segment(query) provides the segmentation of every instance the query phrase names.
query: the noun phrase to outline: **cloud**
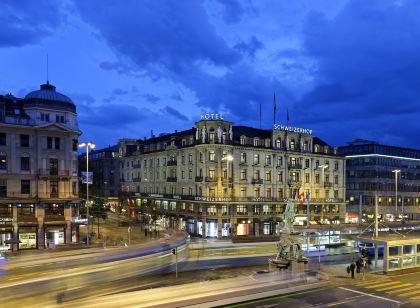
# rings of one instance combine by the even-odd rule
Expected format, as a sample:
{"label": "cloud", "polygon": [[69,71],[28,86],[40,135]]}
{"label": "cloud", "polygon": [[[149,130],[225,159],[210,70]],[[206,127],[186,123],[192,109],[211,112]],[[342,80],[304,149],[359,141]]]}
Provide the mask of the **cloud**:
{"label": "cloud", "polygon": [[410,122],[414,114],[419,115],[420,99],[420,63],[418,55],[420,48],[420,7],[416,2],[410,1],[391,2],[383,1],[351,1],[339,12],[335,18],[329,19],[322,14],[313,12],[308,16],[303,33],[303,39],[306,56],[311,57],[317,61],[317,68],[313,73],[317,83],[296,105],[295,112],[299,115],[301,123],[318,125],[324,121],[329,125],[333,122],[350,123],[328,135],[337,134],[331,139],[342,142],[337,136],[346,136],[346,138],[354,138],[361,133],[359,129],[354,129],[352,122],[363,128],[363,133],[366,138],[375,138],[379,141],[394,140],[402,144],[412,144],[411,134],[400,128]]}
{"label": "cloud", "polygon": [[23,0],[19,1],[11,0],[1,0],[0,19],[2,24],[0,28],[0,47],[21,47],[25,45],[38,43],[43,38],[51,34],[58,28],[65,18],[58,3],[45,0],[39,0],[35,1],[29,0]]}
{"label": "cloud", "polygon": [[223,19],[227,24],[238,23],[242,18],[244,14],[244,10],[241,4],[236,0],[217,0],[217,1],[223,8],[222,15]]}
{"label": "cloud", "polygon": [[160,98],[151,94],[144,94],[143,97],[145,97],[147,101],[153,104],[154,104],[160,100]]}
{"label": "cloud", "polygon": [[187,117],[176,110],[169,106],[165,106],[162,110],[161,108],[161,112],[166,114],[183,121],[187,121],[188,123],[189,119]]}
{"label": "cloud", "polygon": [[254,58],[256,52],[259,50],[264,48],[264,45],[256,36],[252,35],[249,39],[249,41],[247,42],[242,41],[237,44],[233,47],[242,53],[247,55],[251,58]]}
{"label": "cloud", "polygon": [[118,95],[116,96],[121,95],[119,96],[124,95],[128,93],[128,91],[118,88],[115,88],[112,92],[112,95]]}

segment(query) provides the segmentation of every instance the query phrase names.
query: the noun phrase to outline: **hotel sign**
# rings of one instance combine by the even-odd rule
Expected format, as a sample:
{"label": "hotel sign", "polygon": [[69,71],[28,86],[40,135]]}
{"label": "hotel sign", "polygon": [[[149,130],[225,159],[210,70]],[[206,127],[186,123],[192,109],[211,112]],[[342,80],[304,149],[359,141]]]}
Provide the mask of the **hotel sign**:
{"label": "hotel sign", "polygon": [[312,135],[313,130],[311,129],[300,128],[296,127],[288,126],[284,125],[274,124],[274,130],[285,131],[297,133],[308,134],[308,135]]}
{"label": "hotel sign", "polygon": [[232,200],[232,198],[228,197],[204,197],[198,196],[193,200],[198,201],[215,202],[231,202]]}
{"label": "hotel sign", "polygon": [[205,114],[201,114],[200,117],[201,120],[224,120],[224,119],[222,114],[212,113],[209,113]]}

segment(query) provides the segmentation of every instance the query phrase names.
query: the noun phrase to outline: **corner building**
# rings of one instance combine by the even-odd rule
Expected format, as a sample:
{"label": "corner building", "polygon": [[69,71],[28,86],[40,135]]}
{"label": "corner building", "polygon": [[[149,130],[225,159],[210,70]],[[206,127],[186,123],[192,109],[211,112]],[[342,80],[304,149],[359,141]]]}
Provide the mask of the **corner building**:
{"label": "corner building", "polygon": [[232,122],[220,119],[214,120],[207,120],[203,117],[192,129],[143,140],[120,140],[121,171],[121,190],[124,195],[130,196],[128,203],[144,212],[152,210],[162,212],[169,227],[186,229],[190,234],[206,237],[256,236],[278,234],[287,198],[294,197],[298,199],[298,221],[302,223],[306,220],[306,198],[310,196],[310,223],[337,223],[345,219],[345,162],[343,157],[337,155],[336,149],[331,147],[317,137],[303,133],[313,131],[281,126],[281,130],[268,130],[242,126],[234,126]]}
{"label": "corner building", "polygon": [[[48,247],[58,244],[65,244],[78,241],[79,224],[73,219],[77,214],[78,199],[77,146],[79,134],[76,107],[70,98],[56,91],[55,87],[48,83],[41,85],[40,90],[31,92],[24,98],[17,98],[10,94],[0,97],[0,249],[32,249]],[[20,240],[19,244],[8,245],[5,241],[12,238]]]}

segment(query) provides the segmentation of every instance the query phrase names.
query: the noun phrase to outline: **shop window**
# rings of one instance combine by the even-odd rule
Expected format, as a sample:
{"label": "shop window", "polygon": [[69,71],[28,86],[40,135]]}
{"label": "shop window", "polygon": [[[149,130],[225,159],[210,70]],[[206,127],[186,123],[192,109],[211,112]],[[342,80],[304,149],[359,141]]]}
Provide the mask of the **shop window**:
{"label": "shop window", "polygon": [[35,227],[19,227],[19,231],[18,229],[20,243],[19,244],[19,249],[33,249],[37,248],[37,228]]}
{"label": "shop window", "polygon": [[35,215],[35,208],[33,204],[19,204],[17,208],[17,209],[18,216],[25,216],[34,217]]}

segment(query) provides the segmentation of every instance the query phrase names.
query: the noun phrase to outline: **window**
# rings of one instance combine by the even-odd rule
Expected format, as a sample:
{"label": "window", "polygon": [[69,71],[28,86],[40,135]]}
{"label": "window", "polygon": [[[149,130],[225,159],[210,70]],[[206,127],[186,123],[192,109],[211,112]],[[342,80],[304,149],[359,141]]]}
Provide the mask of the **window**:
{"label": "window", "polygon": [[30,180],[21,180],[21,194],[30,194]]}
{"label": "window", "polygon": [[52,158],[50,158],[49,161],[49,169],[50,175],[58,175],[58,159]]}
{"label": "window", "polygon": [[253,160],[254,165],[255,165],[259,164],[259,154],[254,154],[254,162]]}
{"label": "window", "polygon": [[334,190],[334,198],[337,199],[339,198],[339,194],[338,190]]}
{"label": "window", "polygon": [[280,156],[278,156],[277,159],[277,165],[278,167],[282,166],[283,162],[283,158]]}
{"label": "window", "polygon": [[77,151],[78,149],[78,141],[77,139],[73,139],[72,142],[72,149],[73,151]]}
{"label": "window", "polygon": [[58,181],[56,180],[50,180],[50,187],[51,197],[58,197]]}
{"label": "window", "polygon": [[259,139],[258,138],[254,138],[253,142],[254,146],[257,146],[255,147],[259,146]]}
{"label": "window", "polygon": [[335,161],[334,168],[334,170],[338,171],[337,170],[339,169],[339,165],[338,161]]}
{"label": "window", "polygon": [[265,161],[265,165],[271,165],[271,155],[266,155]]}
{"label": "window", "polygon": [[[73,195],[77,195],[77,183],[78,182],[74,181],[72,183],[72,193]],[[113,180],[113,177],[111,177],[110,180]],[[110,183],[110,185],[114,185],[112,184]]]}
{"label": "window", "polygon": [[216,160],[215,157],[215,152],[213,151],[209,151],[209,160],[211,161],[215,161]]}
{"label": "window", "polygon": [[202,164],[203,160],[203,156],[202,152],[199,152],[199,160]]}
{"label": "window", "polygon": [[0,133],[0,145],[6,145],[6,134],[4,133]]}
{"label": "window", "polygon": [[271,198],[272,197],[271,192],[271,188],[267,188],[266,191],[266,198]]}
{"label": "window", "polygon": [[277,181],[280,183],[284,182],[283,181],[283,171],[282,173],[281,171],[277,173]]}
{"label": "window", "polygon": [[290,144],[290,149],[293,150],[295,149],[295,140],[293,139],[291,139]]}
{"label": "window", "polygon": [[276,143],[275,144],[277,148],[281,148],[281,139],[276,139]]}
{"label": "window", "polygon": [[246,180],[247,178],[247,170],[245,169],[241,169],[240,178],[242,180]]}
{"label": "window", "polygon": [[319,168],[319,160],[316,160],[315,164],[315,168]]}
{"label": "window", "polygon": [[240,155],[240,163],[246,163],[247,159],[245,158],[247,157],[246,153],[242,152]]}
{"label": "window", "polygon": [[320,180],[320,176],[321,175],[317,174],[315,176],[315,183],[319,184]]}
{"label": "window", "polygon": [[265,176],[265,181],[271,181],[271,171],[266,171]]}
{"label": "window", "polygon": [[309,183],[310,179],[310,175],[311,174],[307,173],[305,175],[305,183]]}
{"label": "window", "polygon": [[193,162],[193,156],[190,152],[188,160],[190,164],[191,163]]}
{"label": "window", "polygon": [[47,137],[47,147],[48,149],[52,149],[53,147],[53,138],[51,137]]}
{"label": "window", "polygon": [[309,168],[310,163],[309,159],[305,159],[305,168]]}
{"label": "window", "polygon": [[255,180],[259,180],[260,178],[260,170],[255,170],[254,173],[254,178]]}
{"label": "window", "polygon": [[335,175],[334,178],[334,184],[338,184],[339,179],[338,181],[338,175]]}
{"label": "window", "polygon": [[281,188],[279,189],[278,190],[278,198],[280,199],[284,198],[283,189]]}
{"label": "window", "polygon": [[56,115],[56,122],[59,123],[64,123],[64,116],[62,115]]}
{"label": "window", "polygon": [[237,214],[240,215],[247,215],[248,213],[248,211],[247,206],[243,205],[238,205],[236,206]]}
{"label": "window", "polygon": [[29,147],[29,135],[21,134],[20,137],[20,146],[23,147]]}
{"label": "window", "polygon": [[192,169],[189,169],[189,179],[192,179],[192,175],[193,171]]}
{"label": "window", "polygon": [[5,153],[0,153],[0,170],[7,170],[7,157]]}
{"label": "window", "polygon": [[29,171],[30,169],[30,158],[28,157],[21,157],[20,162],[20,169],[23,171]]}
{"label": "window", "polygon": [[243,198],[247,197],[246,190],[246,188],[245,187],[241,187],[240,197],[241,196]]}
{"label": "window", "polygon": [[304,141],[304,146],[303,150],[306,151],[308,151],[308,147],[309,149],[308,145],[308,141]]}
{"label": "window", "polygon": [[245,137],[243,136],[241,136],[240,139],[240,145],[245,145],[246,141]]}
{"label": "window", "polygon": [[50,120],[50,115],[47,113],[41,113],[41,121],[44,121],[49,122]]}
{"label": "window", "polygon": [[259,198],[260,196],[260,188],[259,187],[255,187],[254,190],[254,197]]}
{"label": "window", "polygon": [[0,197],[7,197],[7,180],[5,179],[0,179]]}
{"label": "window", "polygon": [[213,169],[209,169],[209,178],[211,179],[215,179],[215,170]]}

